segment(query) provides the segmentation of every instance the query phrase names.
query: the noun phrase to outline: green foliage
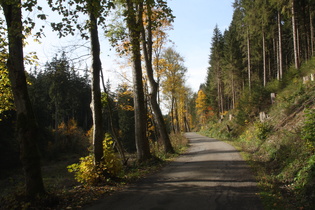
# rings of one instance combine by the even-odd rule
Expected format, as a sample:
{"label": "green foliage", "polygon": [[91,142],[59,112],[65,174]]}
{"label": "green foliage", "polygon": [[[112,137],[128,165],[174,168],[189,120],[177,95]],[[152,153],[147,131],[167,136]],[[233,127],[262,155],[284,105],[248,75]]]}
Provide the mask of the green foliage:
{"label": "green foliage", "polygon": [[[297,173],[294,184],[290,187],[294,187],[295,191],[296,191],[299,198],[300,199],[305,202],[306,200],[310,203],[312,203],[308,201],[313,201],[313,205],[314,205],[315,193],[314,191],[315,183],[314,179],[315,175],[315,155],[313,155],[307,160],[307,164]],[[300,195],[305,195],[303,196]]]}
{"label": "green foliage", "polygon": [[39,124],[41,128],[57,128],[56,126],[63,122],[67,122],[71,119],[75,119],[79,126],[86,130],[91,126],[90,118],[90,97],[91,92],[89,82],[86,75],[81,75],[71,66],[70,61],[64,52],[60,55],[56,55],[51,61],[46,63],[43,69],[34,68],[33,72],[30,73],[28,78],[30,82],[28,87],[30,98],[34,108]]}
{"label": "green foliage", "polygon": [[280,81],[275,79],[267,83],[266,90],[271,93],[277,93],[281,90],[283,85],[281,84],[284,84]]}
{"label": "green foliage", "polygon": [[215,122],[211,121],[213,122],[209,122],[207,126],[203,127],[201,133],[212,138],[227,139],[231,136],[230,135],[228,131],[227,132],[226,122],[220,123]]}
{"label": "green foliage", "polygon": [[128,152],[132,152],[136,151],[135,144],[135,134],[134,113],[133,108],[134,106],[133,93],[130,88],[125,84],[123,84],[118,86],[117,90],[117,103],[118,121],[121,140],[123,144]]}
{"label": "green foliage", "polygon": [[[175,153],[179,154],[187,148],[188,144],[188,140],[182,134],[178,133],[179,134],[172,133],[169,135],[171,143],[175,152]],[[165,152],[164,147],[162,143],[158,141],[150,141],[150,146],[151,154],[156,157],[162,160],[166,160],[169,156],[170,155],[171,155],[172,158],[172,154],[167,154]]]}
{"label": "green foliage", "polygon": [[258,139],[261,140],[266,140],[269,134],[272,130],[272,125],[271,127],[268,123],[264,122],[265,123],[260,122],[256,122],[254,125],[255,129],[255,133]]}
{"label": "green foliage", "polygon": [[74,35],[77,30],[80,32],[82,38],[87,39],[89,38],[87,30],[92,27],[90,21],[80,22],[80,14],[88,15],[91,14],[95,16],[98,20],[98,24],[105,26],[105,18],[108,14],[109,10],[114,7],[113,1],[103,0],[90,0],[86,1],[80,0],[71,0],[67,1],[61,0],[49,0],[48,3],[52,11],[56,11],[63,16],[62,21],[58,22],[52,22],[51,25],[53,30],[57,31],[60,37],[62,37],[70,35]]}
{"label": "green foliage", "polygon": [[[5,68],[1,68],[2,65],[0,63],[0,82],[1,80],[0,87],[0,114],[2,115],[7,111],[12,110],[14,109],[13,96],[11,88],[11,83],[10,83],[7,70]],[[0,117],[0,121],[2,120]],[[5,118],[5,115],[4,116]]]}
{"label": "green foliage", "polygon": [[[312,143],[314,145],[315,143],[315,109],[307,109],[309,110],[305,110],[305,118],[304,124],[302,128],[301,135],[302,133],[302,138],[307,141]],[[314,150],[315,148],[314,146],[313,146]]]}
{"label": "green foliage", "polygon": [[242,94],[236,109],[240,111],[237,113],[241,115],[239,116],[235,116],[241,120],[253,121],[260,111],[265,110],[268,108],[271,103],[270,98],[270,93],[263,87],[259,85],[253,85],[252,89],[243,91],[243,94]]}
{"label": "green foliage", "polygon": [[80,162],[68,166],[68,171],[75,174],[75,179],[79,182],[88,185],[95,185],[101,182],[108,182],[112,178],[117,177],[120,173],[122,169],[122,165],[120,159],[116,156],[115,151],[113,147],[113,141],[110,135],[106,134],[103,144],[104,153],[103,156],[102,161],[97,167],[94,162],[94,155],[89,155],[85,157],[80,158]]}
{"label": "green foliage", "polygon": [[0,18],[0,25],[1,23],[0,30],[0,82],[0,121],[4,120],[2,118],[6,117],[5,112],[14,109],[13,96],[11,88],[11,84],[9,79],[9,75],[6,63],[8,57],[7,44],[5,32],[7,31],[3,28],[4,22],[5,21]]}

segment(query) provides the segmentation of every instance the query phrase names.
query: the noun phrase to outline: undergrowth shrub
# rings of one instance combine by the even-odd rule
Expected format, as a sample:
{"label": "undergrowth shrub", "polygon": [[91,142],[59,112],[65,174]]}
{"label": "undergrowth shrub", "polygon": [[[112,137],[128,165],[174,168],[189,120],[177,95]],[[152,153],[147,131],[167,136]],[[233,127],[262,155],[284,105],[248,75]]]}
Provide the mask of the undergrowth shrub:
{"label": "undergrowth shrub", "polygon": [[315,151],[315,109],[308,109],[306,110],[305,111],[305,118],[304,125],[303,125],[301,133],[302,139],[306,140],[311,150]]}
{"label": "undergrowth shrub", "polygon": [[255,119],[258,113],[262,110],[266,110],[270,106],[271,102],[270,100],[265,100],[270,98],[270,93],[267,89],[262,86],[256,84],[254,84],[251,90],[245,90],[242,94],[238,102],[238,104],[236,109],[238,110],[238,115],[235,117],[240,118],[238,122],[243,124],[244,120],[249,120],[247,121],[253,122]]}
{"label": "undergrowth shrub", "polygon": [[[187,148],[188,144],[188,140],[182,134],[178,133],[179,134],[171,133],[169,136],[171,143],[175,152],[176,153],[180,153]],[[165,154],[164,149],[164,147],[160,140],[156,141],[151,140],[150,143],[150,150],[152,155],[161,159],[163,159],[162,160],[167,158],[167,154]]]}
{"label": "undergrowth shrub", "polygon": [[313,208],[315,204],[315,190],[314,192],[315,182],[314,178],[315,176],[315,155],[312,155],[308,160],[304,167],[298,172],[296,176],[294,181],[296,181],[290,186],[294,188],[295,194],[299,200],[303,203],[307,203],[305,204],[308,205]]}
{"label": "undergrowth shrub", "polygon": [[119,176],[122,169],[122,163],[119,157],[118,158],[113,147],[113,143],[112,137],[108,134],[106,134],[103,144],[104,153],[103,156],[102,161],[99,166],[96,167],[94,163],[94,156],[91,154],[85,157],[80,158],[80,162],[67,166],[69,173],[74,173],[75,179],[79,182],[83,184],[91,185],[95,185],[101,182],[106,182],[111,180],[109,179]]}
{"label": "undergrowth shrub", "polygon": [[264,139],[265,141],[272,130],[272,126],[269,123],[265,122],[257,122],[254,124],[255,130],[255,134],[256,134],[258,139],[263,141]]}
{"label": "undergrowth shrub", "polygon": [[188,139],[186,138],[181,134],[179,134],[171,133],[170,135],[170,139],[173,147],[175,151],[175,152],[179,153],[183,151],[186,147],[187,149],[188,143]]}
{"label": "undergrowth shrub", "polygon": [[230,138],[230,134],[227,129],[227,122],[225,121],[221,123],[213,122],[215,121],[210,121],[207,126],[203,127],[200,133],[209,137],[214,138],[226,139]]}
{"label": "undergrowth shrub", "polygon": [[50,139],[47,144],[44,155],[46,157],[52,159],[57,157],[63,153],[67,154],[71,153],[75,153],[81,155],[86,155],[88,151],[87,149],[89,144],[89,140],[88,136],[85,135],[85,133],[82,128],[81,128],[77,126],[77,122],[72,119],[67,122],[68,123],[62,122],[58,127],[58,129],[53,131],[50,135],[51,135]]}

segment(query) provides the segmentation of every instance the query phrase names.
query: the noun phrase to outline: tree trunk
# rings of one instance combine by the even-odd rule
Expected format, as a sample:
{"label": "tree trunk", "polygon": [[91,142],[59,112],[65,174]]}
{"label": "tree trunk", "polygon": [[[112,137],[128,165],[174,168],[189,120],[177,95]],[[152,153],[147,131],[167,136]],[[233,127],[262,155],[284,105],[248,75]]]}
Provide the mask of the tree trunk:
{"label": "tree trunk", "polygon": [[145,31],[143,24],[143,22],[141,22],[142,42],[143,49],[146,67],[148,77],[150,86],[150,101],[154,114],[154,118],[160,134],[162,142],[164,146],[164,151],[167,153],[174,153],[174,150],[171,144],[170,138],[169,137],[161,110],[157,100],[158,88],[158,83],[155,81],[153,72],[152,61],[152,44],[153,46],[152,37],[152,26],[151,17],[152,13],[151,9],[150,4],[147,4],[147,8],[148,24],[147,30],[148,32],[147,37]]}
{"label": "tree trunk", "polygon": [[174,114],[175,101],[175,97],[173,96],[172,95],[171,102],[171,112],[170,110],[171,116],[171,124],[173,132],[176,133],[175,121]]}
{"label": "tree trunk", "polygon": [[282,35],[281,18],[281,14],[279,9],[278,14],[278,19],[277,17],[278,21],[278,55],[279,69],[278,80],[282,80],[283,74],[283,63],[282,46]]}
{"label": "tree trunk", "polygon": [[8,3],[0,2],[3,9],[7,25],[9,45],[9,57],[7,63],[7,67],[9,72],[9,76],[12,88],[17,115],[17,137],[20,147],[20,157],[24,170],[26,194],[29,198],[33,198],[38,195],[41,195],[45,193],[41,172],[39,151],[37,146],[38,134],[38,127],[29,97],[27,87],[23,58],[23,45],[22,41],[23,39],[22,28],[21,1],[19,0],[15,0]]}
{"label": "tree trunk", "polygon": [[251,62],[250,47],[250,43],[249,28],[247,31],[247,56],[248,68],[247,66],[248,70],[248,80],[249,90],[251,90]]}
{"label": "tree trunk", "polygon": [[220,95],[221,97],[220,90],[220,82],[218,77],[217,79],[217,88],[218,102],[217,100],[218,104],[218,116],[220,116],[221,108],[221,99]]}
{"label": "tree trunk", "polygon": [[128,11],[127,20],[127,25],[129,30],[130,36],[131,45],[132,65],[133,85],[134,93],[134,102],[135,124],[135,137],[137,152],[137,157],[139,162],[143,162],[151,158],[149,143],[146,134],[146,112],[144,100],[144,94],[142,78],[142,74],[140,46],[140,37],[141,29],[138,21],[142,21],[142,19],[137,21],[136,14],[132,0],[127,0],[127,13]]}
{"label": "tree trunk", "polygon": [[232,109],[235,109],[236,97],[235,87],[234,74],[234,68],[232,71]]}
{"label": "tree trunk", "polygon": [[122,143],[118,137],[118,135],[114,127],[113,120],[113,113],[110,99],[108,90],[107,89],[105,85],[104,79],[104,75],[102,69],[101,71],[101,79],[104,91],[106,94],[107,105],[109,112],[109,121],[112,132],[112,135],[115,142],[115,147],[116,145],[117,150],[120,155],[122,163],[124,166],[127,165],[128,158],[126,158]]}
{"label": "tree trunk", "polygon": [[[217,70],[218,73],[217,77],[217,81],[218,97],[219,115],[224,112],[224,98],[222,79],[222,74],[221,69],[219,66]],[[220,62],[218,62],[219,64],[220,67]]]}
{"label": "tree trunk", "polygon": [[102,105],[101,101],[100,78],[101,65],[100,54],[100,45],[98,35],[97,19],[92,11],[89,15],[91,23],[90,30],[91,46],[92,62],[91,75],[92,73],[91,90],[92,99],[91,103],[91,107],[93,119],[93,149],[96,166],[100,163],[103,156],[103,141],[104,135],[102,127]]}
{"label": "tree trunk", "polygon": [[176,124],[175,122],[176,130],[175,128],[176,132],[176,133],[180,133],[181,129],[180,128],[179,120],[178,107],[177,99],[175,97],[175,101],[174,105],[175,104],[174,108],[175,114],[175,120]]}
{"label": "tree trunk", "polygon": [[294,50],[294,54],[295,68],[298,69],[299,69],[299,60],[298,43],[297,30],[296,26],[295,11],[295,7],[294,0],[292,0],[292,6],[291,10],[292,14],[292,26],[293,40]]}
{"label": "tree trunk", "polygon": [[310,33],[311,39],[310,37],[311,43],[311,56],[314,56],[314,33],[313,18],[311,8],[309,12],[310,12]]}
{"label": "tree trunk", "polygon": [[266,87],[267,79],[267,74],[266,59],[266,44],[265,37],[265,33],[263,30],[263,86]]}

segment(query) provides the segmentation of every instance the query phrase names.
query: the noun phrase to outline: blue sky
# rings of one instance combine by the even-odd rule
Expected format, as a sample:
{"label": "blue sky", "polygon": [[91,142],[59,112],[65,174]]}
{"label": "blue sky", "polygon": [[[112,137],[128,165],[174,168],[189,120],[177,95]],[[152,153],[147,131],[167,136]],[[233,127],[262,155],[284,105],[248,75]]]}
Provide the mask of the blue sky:
{"label": "blue sky", "polygon": [[185,65],[188,69],[187,78],[187,83],[194,91],[198,91],[200,84],[204,83],[207,71],[212,37],[214,28],[217,24],[222,33],[223,31],[228,28],[232,20],[233,10],[232,4],[235,0],[169,0],[168,4],[173,11],[173,13],[176,17],[174,24],[174,30],[169,32],[170,39],[175,42],[176,50],[178,52],[185,58]]}
{"label": "blue sky", "polygon": [[[229,26],[232,18],[233,11],[232,4],[233,0],[168,0],[168,4],[176,17],[173,26],[173,30],[169,32],[169,37],[175,44],[175,50],[181,54],[185,60],[185,65],[188,69],[187,78],[187,84],[194,92],[198,91],[200,84],[204,82],[206,76],[212,36],[215,25],[217,24],[222,32]],[[56,33],[51,31],[47,22],[45,31],[46,37],[41,40],[42,44],[39,44],[29,41],[30,45],[27,45],[25,52],[36,51],[38,55],[40,64],[42,65],[51,60],[54,55],[61,49],[69,50],[69,45],[81,44],[85,44],[89,45],[89,42],[81,40],[80,36],[70,37],[59,39]],[[123,62],[115,55],[114,50],[109,51],[110,47],[105,37],[100,33],[102,56],[102,62],[105,73],[105,77],[109,78],[114,87],[122,80],[117,72],[121,72],[120,68],[117,62]],[[70,51],[68,56],[72,58],[80,56],[89,53],[84,46],[81,51]],[[49,9],[44,7],[44,12],[49,14],[48,20],[60,18],[56,14],[52,14]],[[90,65],[90,59],[84,60],[82,68]],[[131,72],[128,69],[124,71]]]}

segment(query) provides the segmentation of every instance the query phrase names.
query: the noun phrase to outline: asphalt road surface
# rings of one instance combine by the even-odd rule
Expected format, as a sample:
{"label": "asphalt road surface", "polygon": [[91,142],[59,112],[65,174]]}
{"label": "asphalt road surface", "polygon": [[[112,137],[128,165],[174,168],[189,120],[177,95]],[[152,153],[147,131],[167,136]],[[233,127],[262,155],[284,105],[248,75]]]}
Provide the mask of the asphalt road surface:
{"label": "asphalt road surface", "polygon": [[181,156],[164,168],[158,173],[143,180],[143,181],[105,198],[95,203],[86,209],[97,210],[165,210],[226,210],[230,209],[237,210],[245,209],[248,210],[263,209],[260,199],[257,194],[258,191],[255,180],[251,172],[249,167],[235,148],[228,144],[218,140],[202,136],[195,133],[185,133],[186,137],[189,139],[190,147],[186,154]]}

